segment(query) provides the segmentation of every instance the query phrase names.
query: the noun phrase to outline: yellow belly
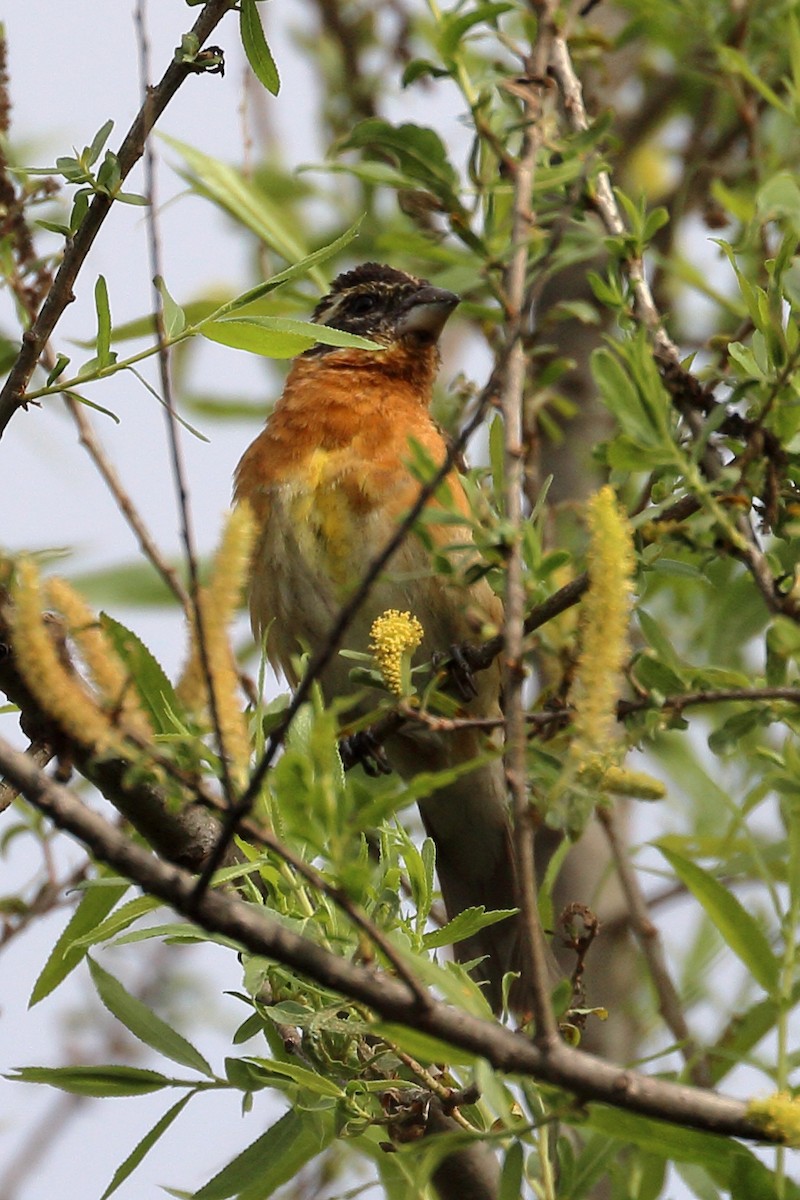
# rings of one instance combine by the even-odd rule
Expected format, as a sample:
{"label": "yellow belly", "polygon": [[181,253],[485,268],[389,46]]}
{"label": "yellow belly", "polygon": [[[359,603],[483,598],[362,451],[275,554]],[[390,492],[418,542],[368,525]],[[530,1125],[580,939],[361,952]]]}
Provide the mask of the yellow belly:
{"label": "yellow belly", "polygon": [[301,555],[317,574],[324,576],[333,586],[340,599],[357,578],[364,559],[364,535],[363,522],[353,508],[348,491],[343,484],[340,453],[317,449],[309,458],[302,482],[295,482],[289,491],[287,508]]}

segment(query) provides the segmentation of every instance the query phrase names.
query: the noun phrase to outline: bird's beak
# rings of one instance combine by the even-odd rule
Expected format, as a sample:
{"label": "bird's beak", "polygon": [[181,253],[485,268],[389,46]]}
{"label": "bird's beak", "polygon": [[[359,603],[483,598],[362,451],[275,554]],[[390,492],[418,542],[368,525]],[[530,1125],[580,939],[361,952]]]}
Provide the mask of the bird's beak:
{"label": "bird's beak", "polygon": [[427,286],[420,289],[409,302],[404,313],[400,317],[397,324],[397,332],[402,336],[413,334],[425,336],[433,340],[437,339],[451,313],[460,302],[460,298],[452,292],[431,286]]}

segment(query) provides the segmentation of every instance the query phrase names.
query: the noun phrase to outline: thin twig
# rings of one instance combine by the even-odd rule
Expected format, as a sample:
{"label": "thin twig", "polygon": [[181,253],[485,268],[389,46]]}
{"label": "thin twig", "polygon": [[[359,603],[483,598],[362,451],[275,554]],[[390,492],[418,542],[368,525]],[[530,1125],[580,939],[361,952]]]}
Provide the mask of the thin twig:
{"label": "thin twig", "polygon": [[[118,507],[137,539],[142,553],[150,562],[187,613],[189,598],[176,572],[165,560],[99,440],[81,398],[76,392],[64,391],[63,396],[66,407],[77,428],[80,442],[95,465]],[[36,320],[37,293],[25,284],[20,270],[14,270],[9,277],[9,283],[21,312],[25,314],[30,329]],[[49,341],[42,349],[41,360],[49,371],[56,366],[56,354]],[[24,212],[20,212],[17,223],[18,227],[26,229],[27,237],[23,242],[26,246],[30,238],[30,232]]]}
{"label": "thin twig", "polygon": [[504,761],[513,814],[517,896],[521,916],[520,923],[523,970],[535,1024],[535,1042],[544,1050],[559,1040],[558,1026],[551,1006],[546,946],[537,903],[533,816],[527,788],[527,736],[525,720],[524,683],[525,595],[522,528],[523,522],[522,500],[525,451],[523,444],[523,409],[527,371],[527,357],[522,337],[532,218],[530,207],[537,155],[542,139],[542,97],[554,31],[552,0],[532,4],[539,19],[537,39],[526,65],[527,79],[522,88],[521,98],[524,120],[519,153],[514,168],[514,198],[512,224],[512,252],[503,282],[510,317],[516,328],[509,351],[501,398],[504,426],[505,516],[512,530],[505,571],[502,674],[506,735]]}
{"label": "thin twig", "polygon": [[73,795],[70,790],[49,779],[28,758],[0,738],[0,768],[36,808],[92,851],[93,855],[210,932],[226,935],[248,950],[286,964],[333,991],[367,1005],[387,1020],[400,1022],[485,1058],[495,1069],[530,1076],[567,1089],[584,1100],[594,1100],[689,1127],[757,1141],[781,1140],[769,1128],[748,1116],[746,1104],[730,1097],[620,1068],[559,1041],[545,1053],[528,1038],[505,1027],[436,1001],[422,1011],[407,983],[359,965],[329,951],[276,922],[266,911],[223,891],[211,890],[197,897],[194,876],[185,870],[163,862]]}
{"label": "thin twig", "polygon": [[[180,519],[181,533],[190,585],[191,609],[201,668],[207,690],[211,722],[218,748],[223,792],[230,807],[235,804],[235,792],[221,724],[215,682],[210,662],[201,597],[196,543],[190,506],[188,486],[171,378],[170,353],[164,320],[163,297],[157,283],[162,277],[160,238],[156,210],[156,166],[152,140],[147,139],[144,149],[145,192],[148,202],[146,224],[154,293],[159,372],[172,471]],[[145,97],[143,108],[147,109],[152,93],[149,83],[149,44],[146,25],[146,0],[138,0],[135,11],[142,87]]]}
{"label": "thin twig", "polygon": [[[113,197],[103,193],[97,193],[73,238],[67,243],[62,261],[52,286],[33,326],[23,334],[21,349],[0,394],[0,438],[17,409],[25,406],[25,391],[42,352],[65,308],[74,298],[73,288],[88,253],[114,202]],[[189,67],[173,58],[158,85],[152,89],[121,144],[117,155],[121,184],[142,155],[147,138],[155,123],[182,84],[192,72]],[[233,7],[235,0],[207,0],[191,30],[201,47],[227,11]]]}
{"label": "thin twig", "polygon": [[[90,861],[86,860],[65,878],[60,879],[46,878],[30,901],[26,903],[24,910],[17,916],[6,917],[0,932],[0,949],[4,948],[35,919],[71,902],[71,898],[67,898],[66,893],[71,891],[86,878]],[[0,1189],[0,1196],[4,1195]]]}
{"label": "thin twig", "polygon": [[684,1016],[679,996],[672,980],[658,929],[651,919],[647,904],[628,856],[627,849],[618,836],[611,810],[600,805],[597,816],[605,832],[619,879],[626,899],[631,927],[642,951],[658,1000],[659,1012],[675,1038],[692,1080],[698,1087],[708,1087],[712,1083],[709,1063],[690,1031]]}
{"label": "thin twig", "polygon": [[[630,255],[626,261],[626,271],[635,298],[637,314],[643,325],[649,330],[658,353],[668,360],[680,364],[680,357],[677,347],[667,334],[645,275],[643,262],[640,256]],[[583,99],[582,85],[573,67],[566,39],[557,35],[552,42],[549,68],[558,85],[568,122],[576,132],[588,131],[589,123]],[[601,169],[594,178],[593,200],[596,208],[609,233],[615,236],[624,236],[627,230],[615,197],[608,172]]]}
{"label": "thin twig", "polygon": [[124,485],[116,469],[103,448],[83,404],[70,393],[65,393],[64,398],[66,406],[77,428],[80,442],[93,462],[122,514],[136,538],[143,555],[150,562],[187,614],[189,610],[189,597],[175,569],[166,561]]}

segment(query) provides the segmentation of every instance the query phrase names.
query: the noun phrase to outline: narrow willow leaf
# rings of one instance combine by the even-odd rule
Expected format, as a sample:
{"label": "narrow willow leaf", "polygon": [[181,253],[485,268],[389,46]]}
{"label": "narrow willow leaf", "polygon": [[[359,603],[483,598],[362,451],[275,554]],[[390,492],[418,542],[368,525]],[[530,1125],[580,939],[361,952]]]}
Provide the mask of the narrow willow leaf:
{"label": "narrow willow leaf", "polygon": [[337,255],[351,243],[358,235],[363,220],[363,216],[332,242],[326,244],[287,268],[238,296],[220,309],[215,310],[217,318],[231,313],[261,298],[284,284],[308,274],[326,291],[327,285],[324,274],[316,269],[319,264]]}
{"label": "narrow willow leaf", "polygon": [[96,412],[113,420],[117,425],[121,424],[120,419],[114,412],[95,402],[88,399],[71,388],[66,394],[79,403]]}
{"label": "narrow willow leaf", "polygon": [[523,1159],[523,1151],[522,1142],[514,1141],[506,1154],[501,1174],[499,1200],[517,1200],[522,1193]]}
{"label": "narrow willow leaf", "polygon": [[249,63],[255,75],[263,85],[272,95],[277,96],[280,89],[280,80],[277,68],[263,31],[255,0],[240,0],[240,32],[243,46]]}
{"label": "narrow willow leaf", "polygon": [[162,906],[162,901],[154,896],[142,895],[122,905],[90,932],[76,940],[73,944],[85,947],[89,947],[109,940],[126,929],[141,917],[148,914]]}
{"label": "narrow willow leaf", "polygon": [[106,613],[101,612],[100,617],[101,626],[126,666],[143,705],[150,715],[156,733],[174,732],[174,723],[170,714],[184,711],[172,685],[159,663],[137,635]]}
{"label": "narrow willow leaf", "polygon": [[341,1087],[330,1079],[295,1063],[282,1062],[255,1057],[249,1057],[242,1060],[268,1079],[275,1077],[282,1080],[288,1080],[318,1095],[339,1100],[345,1098]]}
{"label": "narrow willow leaf", "polygon": [[114,121],[109,118],[100,128],[93,138],[91,143],[86,152],[86,158],[89,165],[93,165],[99,157],[114,127]]}
{"label": "narrow willow leaf", "polygon": [[142,1095],[170,1086],[178,1082],[155,1071],[119,1065],[103,1065],[56,1068],[32,1067],[19,1068],[6,1077],[16,1082],[44,1083],[70,1093],[97,1097],[130,1096]]}
{"label": "narrow willow leaf", "polygon": [[94,292],[98,326],[96,345],[96,357],[97,365],[101,368],[110,364],[113,360],[110,347],[111,339],[111,317],[107,285],[104,276],[100,275],[97,279]]}
{"label": "narrow willow leaf", "polygon": [[205,322],[199,330],[208,339],[230,347],[274,358],[292,357],[318,343],[340,347],[349,347],[370,350],[380,350],[379,346],[368,339],[324,326],[288,318],[262,316],[226,318]]}
{"label": "narrow willow leaf", "polygon": [[[175,600],[168,587],[149,562],[137,561],[128,563],[119,563],[106,568],[81,573],[73,578],[72,582],[84,595],[96,605],[107,604],[124,604],[128,606],[167,606]],[[177,569],[180,565],[173,561],[172,566]]]}
{"label": "narrow willow leaf", "polygon": [[[474,1066],[478,1059],[478,1055],[461,1047],[455,1047],[438,1038],[423,1032],[389,1022],[377,1022],[373,1028],[374,1035],[384,1038],[420,1062],[429,1064],[445,1062],[452,1065],[467,1066]],[[488,1004],[484,1009],[488,1013]]]}
{"label": "narrow willow leaf", "polygon": [[302,1167],[331,1143],[335,1134],[333,1113],[291,1110],[225,1167],[194,1195],[194,1200],[224,1200],[236,1194],[242,1200],[261,1200],[272,1195],[277,1188],[296,1177]]}
{"label": "narrow willow leaf", "polygon": [[207,1061],[191,1043],[158,1016],[143,1002],[129,993],[117,979],[100,967],[90,956],[88,962],[92,979],[103,1004],[137,1038],[161,1054],[175,1062],[195,1070],[209,1077],[213,1077],[213,1072]]}
{"label": "narrow willow leaf", "polygon": [[660,843],[656,843],[660,851],[670,864],[682,882],[699,902],[730,948],[744,964],[762,988],[773,995],[778,985],[778,962],[760,926],[736,898],[707,871]]}
{"label": "narrow willow leaf", "polygon": [[80,945],[81,939],[92,932],[105,918],[128,889],[128,884],[103,887],[94,885],[87,890],[66,927],[58,939],[34,985],[29,1002],[30,1008],[48,995],[70,974],[86,955],[86,945]]}
{"label": "narrow willow leaf", "polygon": [[438,948],[459,942],[481,930],[514,915],[516,909],[487,911],[482,907],[465,909],[453,919],[440,928],[424,935],[423,942],[426,949]]}
{"label": "narrow willow leaf", "polygon": [[101,1200],[107,1200],[136,1168],[155,1144],[171,1125],[195,1093],[190,1092],[169,1109],[149,1132],[144,1136],[114,1173],[112,1180],[101,1196]]}
{"label": "narrow willow leaf", "polygon": [[183,309],[178,305],[169,292],[163,278],[159,276],[155,281],[162,299],[162,305],[165,335],[169,341],[173,340],[183,332],[187,324],[187,319]]}
{"label": "narrow willow leaf", "polygon": [[597,1132],[620,1141],[634,1144],[649,1152],[680,1162],[697,1162],[714,1172],[717,1178],[733,1171],[743,1148],[734,1141],[603,1105],[591,1104],[588,1111],[588,1125]]}
{"label": "narrow willow leaf", "polygon": [[[287,219],[287,214],[269,200],[259,188],[231,166],[209,156],[189,145],[165,135],[160,136],[181,155],[188,169],[180,172],[198,193],[205,196],[251,230],[256,236],[291,264],[306,256],[306,247],[298,238],[294,222]],[[312,269],[312,275],[323,289],[326,285],[325,277]]]}

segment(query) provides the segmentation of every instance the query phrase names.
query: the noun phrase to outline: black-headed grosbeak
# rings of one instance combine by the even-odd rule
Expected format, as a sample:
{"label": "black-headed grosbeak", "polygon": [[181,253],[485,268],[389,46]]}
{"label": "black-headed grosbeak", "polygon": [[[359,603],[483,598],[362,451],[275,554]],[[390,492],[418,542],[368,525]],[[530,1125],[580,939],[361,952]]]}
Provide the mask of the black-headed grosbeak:
{"label": "black-headed grosbeak", "polygon": [[[236,473],[235,497],[251,504],[258,528],[250,593],[251,620],[257,637],[267,634],[267,657],[296,685],[292,659],[304,645],[313,651],[325,643],[339,610],[418,495],[420,484],[409,468],[411,438],[438,464],[444,461],[447,446],[428,409],[439,364],[438,338],[459,297],[391,267],[369,262],[339,276],[313,313],[314,322],[368,337],[382,347],[377,351],[318,345],[298,356],[266,426],[243,456]],[[418,803],[425,828],[435,842],[440,886],[449,918],[474,905],[493,910],[516,907],[504,768],[499,756],[486,760],[487,738],[472,728],[442,735],[406,726],[386,746],[390,761],[404,777],[484,757],[480,765]],[[388,609],[411,611],[425,631],[420,655],[432,656],[473,637],[484,623],[501,624],[502,606],[484,578],[465,585],[463,571],[450,579],[433,571],[424,542],[412,534],[404,539],[349,628],[347,647],[367,652],[373,619]],[[502,976],[516,966],[517,923],[512,917],[458,944],[460,960],[484,959],[475,972],[495,1009],[500,1005]],[[436,501],[430,500],[425,523],[428,538],[452,554],[454,543],[467,558],[473,541],[469,525],[435,521]],[[464,705],[464,714],[499,717],[500,670],[495,666],[475,677],[476,696]],[[347,660],[336,655],[320,676],[327,700],[353,692]],[[468,501],[456,470],[446,480],[454,509],[468,516]]]}

